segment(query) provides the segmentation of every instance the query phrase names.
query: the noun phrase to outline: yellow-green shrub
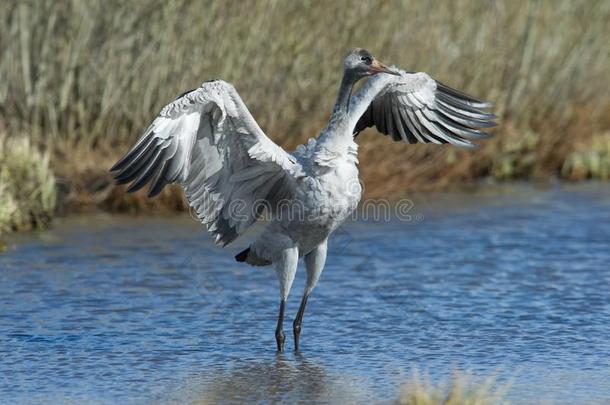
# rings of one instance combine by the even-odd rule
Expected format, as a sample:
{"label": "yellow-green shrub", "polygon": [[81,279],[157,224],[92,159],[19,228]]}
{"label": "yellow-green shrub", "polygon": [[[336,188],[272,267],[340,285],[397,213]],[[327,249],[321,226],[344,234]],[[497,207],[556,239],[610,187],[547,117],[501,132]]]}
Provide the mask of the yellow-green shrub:
{"label": "yellow-green shrub", "polygon": [[55,178],[49,166],[49,156],[40,152],[31,145],[27,137],[20,137],[13,139],[8,139],[0,134],[0,234],[5,231],[30,229],[47,225],[51,219],[55,208],[56,198]]}
{"label": "yellow-green shrub", "polygon": [[473,377],[467,374],[456,372],[450,381],[446,383],[432,384],[428,378],[423,378],[415,371],[413,377],[402,386],[397,400],[395,405],[491,405],[508,404],[506,397],[509,388],[508,384],[502,385],[498,385],[494,378],[488,378],[482,382],[476,382]]}

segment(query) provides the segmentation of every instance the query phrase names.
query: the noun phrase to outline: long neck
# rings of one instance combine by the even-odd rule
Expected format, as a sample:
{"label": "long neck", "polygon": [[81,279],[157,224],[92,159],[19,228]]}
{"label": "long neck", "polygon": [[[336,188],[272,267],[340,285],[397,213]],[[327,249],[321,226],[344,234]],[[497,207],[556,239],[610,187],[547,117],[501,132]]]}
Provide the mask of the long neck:
{"label": "long neck", "polygon": [[377,75],[370,78],[367,81],[354,95],[351,95],[354,84],[358,81],[358,77],[346,72],[343,77],[335,104],[329,121],[318,137],[317,146],[318,149],[328,149],[342,154],[347,153],[355,144],[353,140],[353,130],[358,119],[362,116],[373,100],[386,85],[391,81],[393,76],[387,75]]}
{"label": "long neck", "polygon": [[348,71],[345,71],[339,89],[338,95],[336,100],[334,106],[331,118],[338,115],[347,115],[349,111],[350,98],[353,87],[357,80],[357,77],[352,73]]}
{"label": "long neck", "polygon": [[350,146],[353,145],[353,138],[349,127],[350,121],[350,99],[352,90],[354,85],[357,81],[358,77],[349,71],[345,71],[340,85],[337,97],[329,121],[318,138],[317,149],[320,150],[332,151],[341,155],[348,154]]}
{"label": "long neck", "polygon": [[354,85],[359,78],[349,71],[345,71],[341,82],[336,100],[328,123],[321,133],[320,140],[324,142],[331,139],[335,139],[345,133],[350,132],[346,126],[349,122],[349,109],[351,93]]}

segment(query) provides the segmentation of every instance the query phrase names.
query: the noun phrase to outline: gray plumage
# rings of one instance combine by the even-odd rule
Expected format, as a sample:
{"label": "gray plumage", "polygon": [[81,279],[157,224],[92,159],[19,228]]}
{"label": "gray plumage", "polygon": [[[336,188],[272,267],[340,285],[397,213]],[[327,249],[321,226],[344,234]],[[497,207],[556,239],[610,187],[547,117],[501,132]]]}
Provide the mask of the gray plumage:
{"label": "gray plumage", "polygon": [[[356,208],[361,196],[357,165],[357,145],[353,139],[361,130],[373,126],[396,141],[432,143],[447,143],[471,148],[475,141],[489,136],[480,129],[494,126],[495,115],[486,112],[490,104],[453,89],[422,73],[411,73],[382,65],[367,50],[356,48],[344,59],[344,74],[329,122],[317,137],[288,154],[263,133],[232,85],[220,80],[204,82],[199,88],[184,93],[164,108],[132,149],[111,168],[119,185],[129,183],[128,191],[135,191],[149,184],[148,195],[152,197],[160,192],[167,183],[178,183],[184,188],[189,203],[220,245],[226,245],[242,234],[265,210],[272,216],[265,229],[246,250],[237,255],[236,260],[254,265],[274,265],[280,284],[281,305],[276,336],[279,351],[283,349],[284,339],[282,326],[285,303],[295,276],[299,257],[304,257],[307,277],[304,295],[294,326],[295,344],[298,349],[301,318],[309,295],[315,286],[325,264],[328,237]],[[355,82],[365,77],[370,79],[353,95]]]}
{"label": "gray plumage", "polygon": [[[189,203],[196,211],[198,217],[214,235],[216,242],[224,245],[232,241],[257,219],[251,211],[252,203],[263,200],[270,202],[271,206],[278,201],[291,196],[291,186],[296,174],[295,159],[269,140],[256,123],[231,85],[222,81],[205,82],[200,88],[186,93],[165,107],[133,148],[111,168],[119,184],[132,182],[127,191],[133,192],[150,183],[148,195],[151,197],[159,193],[166,184],[176,182],[183,186]],[[246,206],[240,209],[239,218],[230,213],[232,201],[243,201]],[[279,183],[284,187],[273,187]]]}

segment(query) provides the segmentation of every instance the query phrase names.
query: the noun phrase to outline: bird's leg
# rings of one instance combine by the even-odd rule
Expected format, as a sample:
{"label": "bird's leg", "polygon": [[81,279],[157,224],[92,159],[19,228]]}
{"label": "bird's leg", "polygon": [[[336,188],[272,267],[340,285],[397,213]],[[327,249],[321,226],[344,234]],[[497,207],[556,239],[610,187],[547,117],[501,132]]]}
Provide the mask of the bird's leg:
{"label": "bird's leg", "polygon": [[316,285],[324,267],[327,250],[327,242],[326,240],[305,256],[305,262],[307,274],[307,281],[303,297],[296,317],[293,323],[293,330],[295,346],[295,351],[298,351],[300,346],[300,337],[302,320],[309,295]]}
{"label": "bird's leg", "polygon": [[297,315],[293,323],[293,330],[295,347],[295,351],[299,351],[299,344],[302,320],[306,305],[309,294],[307,291],[303,296]]}
{"label": "bird's leg", "polygon": [[282,352],[284,349],[285,335],[283,329],[283,325],[285,308],[286,300],[282,299],[280,303],[280,307],[277,325],[275,333],[277,348],[278,352]]}
{"label": "bird's leg", "polygon": [[[281,298],[279,315],[275,334],[276,338],[277,348],[279,352],[283,351],[284,347],[285,336],[283,330],[283,324],[286,301],[288,296],[296,273],[298,261],[298,249],[295,247],[290,247],[283,250],[275,262],[276,272],[280,285],[280,298]],[[281,240],[278,236],[278,240],[281,241]]]}

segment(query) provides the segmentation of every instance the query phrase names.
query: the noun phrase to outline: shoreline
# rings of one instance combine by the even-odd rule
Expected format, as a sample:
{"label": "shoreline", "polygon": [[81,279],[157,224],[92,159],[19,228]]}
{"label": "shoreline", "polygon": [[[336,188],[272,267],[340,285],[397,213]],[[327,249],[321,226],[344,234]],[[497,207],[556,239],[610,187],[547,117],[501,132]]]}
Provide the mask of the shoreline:
{"label": "shoreline", "polygon": [[[586,180],[573,182],[554,178],[534,181],[530,180],[522,180],[506,182],[498,182],[487,179],[468,184],[456,185],[449,189],[430,191],[411,191],[385,199],[363,197],[356,211],[367,209],[363,205],[369,202],[376,203],[386,203],[392,206],[398,202],[407,200],[413,203],[413,214],[420,212],[422,205],[426,210],[439,211],[446,209],[467,209],[471,206],[486,203],[481,200],[497,201],[504,196],[510,197],[511,201],[530,198],[530,194],[532,190],[539,193],[552,192],[560,192],[573,193],[610,188],[610,182],[595,180]],[[62,208],[62,203],[58,204],[59,208],[49,223],[43,227],[36,227],[0,233],[0,242],[5,241],[0,246],[0,252],[6,248],[6,241],[10,235],[32,232],[40,232],[75,218],[96,216],[121,217],[146,220],[152,217],[165,219],[184,218],[188,213],[188,206],[171,209],[159,202],[151,202],[147,205],[132,206],[126,210],[118,210],[108,209],[101,205],[92,204],[74,205]],[[183,193],[180,187],[176,187],[171,194],[177,194],[177,198],[183,199]],[[146,196],[134,197],[133,198],[145,200]],[[460,207],[456,207],[455,201],[460,201]],[[198,220],[192,218],[193,222],[200,224]],[[122,190],[117,192],[125,194]],[[130,198],[128,194],[125,198]]]}

